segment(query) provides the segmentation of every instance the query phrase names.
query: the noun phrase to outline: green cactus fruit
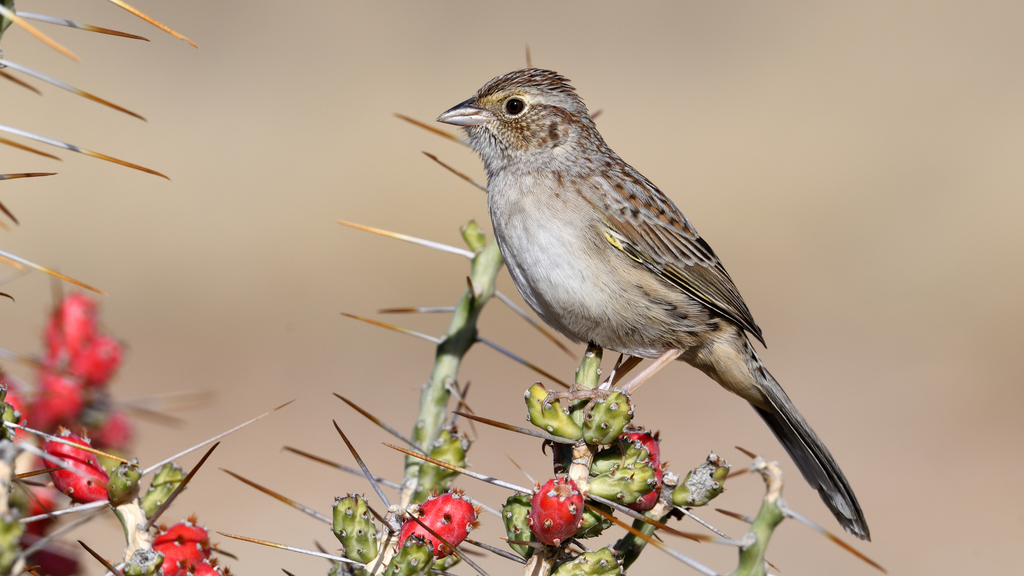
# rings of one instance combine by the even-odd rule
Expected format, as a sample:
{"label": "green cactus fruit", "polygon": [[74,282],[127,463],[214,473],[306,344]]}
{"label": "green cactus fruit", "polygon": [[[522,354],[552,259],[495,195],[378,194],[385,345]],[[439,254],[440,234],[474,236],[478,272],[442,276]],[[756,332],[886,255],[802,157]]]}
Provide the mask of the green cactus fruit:
{"label": "green cactus fruit", "polygon": [[369,564],[377,555],[376,527],[370,515],[366,500],[358,494],[351,494],[346,497],[337,497],[333,509],[333,532],[343,547],[345,556],[354,561]]}
{"label": "green cactus fruit", "polygon": [[525,396],[529,412],[528,420],[536,426],[553,435],[577,441],[583,437],[583,429],[566,412],[558,401],[549,404],[545,402],[550,392],[538,383],[530,387]]}
{"label": "green cactus fruit", "polygon": [[711,452],[705,463],[691,470],[680,485],[672,491],[672,500],[675,505],[697,507],[706,505],[724,490],[724,482],[730,470],[728,462]]}
{"label": "green cactus fruit", "polygon": [[164,561],[164,555],[154,550],[146,548],[143,548],[135,551],[131,558],[125,563],[122,573],[126,576],[154,576],[160,569]]}
{"label": "green cactus fruit", "polygon": [[429,542],[421,536],[414,534],[405,540],[398,553],[393,557],[386,570],[387,574],[393,576],[415,576],[428,573],[434,562],[433,548]]}
{"label": "green cactus fruit", "polygon": [[[531,508],[531,495],[517,494],[508,498],[501,511],[501,515],[506,531],[508,540],[513,541],[527,542],[534,541],[534,537],[530,527],[529,515]],[[517,553],[525,559],[529,559],[535,551],[533,547],[521,544],[513,544],[508,545]]]}
{"label": "green cactus fruit", "polygon": [[[442,430],[429,454],[431,458],[460,467],[466,467],[466,453],[469,447],[469,441],[458,434],[457,428],[453,427]],[[423,463],[420,467],[416,490],[413,497],[413,502],[419,503],[425,501],[431,493],[440,493],[447,490],[458,473],[431,463]]]}
{"label": "green cactus fruit", "polygon": [[[600,535],[605,530],[612,526],[613,522],[605,518],[587,506],[584,511],[580,526],[574,537],[578,539],[592,538]],[[595,502],[588,505],[602,510],[609,514],[613,511],[609,506]]]}
{"label": "green cactus fruit", "polygon": [[603,548],[596,551],[584,553],[562,564],[553,572],[551,576],[617,576],[623,573],[620,563],[615,557],[611,548]]}
{"label": "green cactus fruit", "polygon": [[137,497],[139,492],[139,481],[141,477],[141,471],[138,465],[137,459],[133,459],[131,463],[121,463],[113,469],[107,487],[108,496],[112,505],[116,506],[130,499]]}
{"label": "green cactus fruit", "polygon": [[609,445],[616,441],[632,418],[633,414],[633,409],[627,396],[618,391],[614,391],[606,398],[595,403],[586,416],[583,426],[583,438],[588,444],[597,445]]}
{"label": "green cactus fruit", "polygon": [[[6,394],[6,389],[0,386],[0,422],[8,422],[14,424],[21,424],[22,416],[19,411],[15,409],[12,405],[3,401]],[[0,424],[0,440],[13,440],[15,436],[15,430],[5,425]]]}
{"label": "green cactus fruit", "polygon": [[179,466],[173,463],[168,463],[163,466],[155,475],[148,490],[141,500],[140,506],[149,517],[159,508],[170,494],[174,491],[184,478],[185,474]]}
{"label": "green cactus fruit", "polygon": [[622,465],[617,467],[610,471],[590,479],[590,493],[616,502],[625,505],[635,504],[642,497],[654,491],[658,486],[659,481],[655,470],[648,461],[631,462],[627,461]]}

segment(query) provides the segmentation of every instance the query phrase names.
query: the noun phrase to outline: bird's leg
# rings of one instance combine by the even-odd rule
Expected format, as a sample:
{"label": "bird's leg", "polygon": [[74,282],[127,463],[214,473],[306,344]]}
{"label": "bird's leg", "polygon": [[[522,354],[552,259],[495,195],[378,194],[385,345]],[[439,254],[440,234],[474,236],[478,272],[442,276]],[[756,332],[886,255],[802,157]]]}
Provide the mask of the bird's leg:
{"label": "bird's leg", "polygon": [[682,354],[683,350],[679,349],[670,349],[657,358],[653,363],[638,374],[630,381],[618,389],[628,396],[659,371]]}
{"label": "bird's leg", "polygon": [[610,390],[616,382],[616,379],[621,379],[640,363],[644,359],[634,356],[625,356],[620,354],[615,366],[607,379],[598,387],[602,390]]}

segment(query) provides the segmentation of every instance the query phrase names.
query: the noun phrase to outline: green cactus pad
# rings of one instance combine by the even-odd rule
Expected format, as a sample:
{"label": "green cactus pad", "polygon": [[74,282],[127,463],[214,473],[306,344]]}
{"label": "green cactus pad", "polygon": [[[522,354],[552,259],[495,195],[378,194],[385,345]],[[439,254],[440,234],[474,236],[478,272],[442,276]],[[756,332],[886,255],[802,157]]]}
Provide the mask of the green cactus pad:
{"label": "green cactus pad", "polygon": [[591,478],[589,482],[589,493],[626,505],[635,503],[638,499],[654,490],[658,486],[655,471],[648,462],[628,462],[610,471]]}
{"label": "green cactus pad", "polygon": [[122,571],[125,576],[153,576],[162,566],[164,559],[164,555],[151,549],[144,548],[136,551],[125,565]]}
{"label": "green cactus pad", "polygon": [[605,530],[612,526],[613,522],[605,518],[590,508],[590,506],[600,509],[610,514],[612,510],[609,506],[598,503],[589,503],[587,508],[584,509],[583,516],[580,526],[574,537],[578,539],[583,539],[597,537]]}
{"label": "green cactus pad", "polygon": [[[466,453],[469,447],[469,441],[459,435],[456,428],[452,427],[441,431],[429,454],[431,458],[460,467],[466,467]],[[431,463],[423,463],[420,468],[416,490],[413,497],[413,502],[422,503],[433,493],[441,493],[447,490],[458,473]]]}
{"label": "green cactus pad", "polygon": [[370,515],[366,500],[358,494],[351,494],[346,497],[337,497],[333,509],[333,532],[343,547],[345,556],[351,560],[367,564],[371,562],[377,555],[376,527]]}
{"label": "green cactus pad", "polygon": [[706,462],[690,471],[685,478],[672,493],[672,500],[675,505],[697,507],[706,505],[724,491],[724,482],[730,470],[730,464],[715,454],[711,452]]}
{"label": "green cactus pad", "polygon": [[[6,387],[0,384],[0,422],[7,422],[15,424],[21,423],[22,415],[10,404],[3,402],[7,392]],[[0,423],[0,440],[13,440],[15,436],[15,430],[6,426]]]}
{"label": "green cactus pad", "polygon": [[569,561],[562,564],[553,572],[551,576],[617,576],[622,574],[622,568],[610,548],[603,548],[596,551],[584,553]]}
{"label": "green cactus pad", "polygon": [[[507,500],[501,511],[501,515],[506,531],[509,540],[518,541],[533,541],[534,537],[530,527],[529,515],[531,510],[531,495],[517,494]],[[534,551],[534,547],[518,544],[508,544],[512,549],[525,559],[529,559]]]}
{"label": "green cactus pad", "polygon": [[133,459],[132,463],[120,463],[117,467],[113,469],[107,487],[108,494],[111,504],[115,506],[137,496],[139,492],[139,480],[141,477],[141,470],[139,469],[137,460]]}
{"label": "green cactus pad", "polygon": [[599,445],[609,445],[615,442],[633,417],[633,409],[627,396],[616,390],[606,398],[595,403],[586,417],[583,427],[584,432],[583,438],[588,444]]}
{"label": "green cactus pad", "polygon": [[416,534],[407,539],[398,554],[393,557],[386,571],[387,575],[402,576],[414,576],[428,573],[434,562],[434,558],[431,544],[425,539]]}
{"label": "green cactus pad", "polygon": [[528,420],[539,428],[553,435],[573,440],[583,439],[583,430],[565,411],[558,401],[545,405],[545,401],[549,393],[539,382],[530,387],[525,396],[529,412]]}
{"label": "green cactus pad", "polygon": [[166,499],[179,485],[186,475],[180,467],[173,463],[168,463],[163,466],[155,475],[148,490],[140,502],[140,506],[149,518],[161,505]]}

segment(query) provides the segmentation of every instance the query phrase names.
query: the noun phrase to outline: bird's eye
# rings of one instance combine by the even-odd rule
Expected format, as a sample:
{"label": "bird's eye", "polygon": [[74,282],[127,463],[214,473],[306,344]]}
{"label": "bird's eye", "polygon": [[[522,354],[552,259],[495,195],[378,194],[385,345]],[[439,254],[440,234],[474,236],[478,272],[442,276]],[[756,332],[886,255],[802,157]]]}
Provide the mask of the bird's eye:
{"label": "bird's eye", "polygon": [[504,106],[505,110],[510,116],[514,116],[518,115],[524,111],[525,107],[525,103],[522,99],[518,98],[511,98],[506,101]]}

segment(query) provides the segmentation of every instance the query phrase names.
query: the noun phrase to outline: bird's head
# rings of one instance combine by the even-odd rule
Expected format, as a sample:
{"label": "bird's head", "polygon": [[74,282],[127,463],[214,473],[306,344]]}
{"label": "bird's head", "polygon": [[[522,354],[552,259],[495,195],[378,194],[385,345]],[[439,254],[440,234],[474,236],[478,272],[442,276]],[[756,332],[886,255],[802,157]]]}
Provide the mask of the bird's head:
{"label": "bird's head", "polygon": [[438,121],[465,128],[472,146],[481,156],[489,173],[511,166],[523,169],[537,169],[552,168],[551,164],[567,153],[578,155],[580,146],[596,145],[600,140],[586,107],[566,78],[552,71],[528,68],[501,75],[489,81],[471,98],[451,108],[438,117]]}

